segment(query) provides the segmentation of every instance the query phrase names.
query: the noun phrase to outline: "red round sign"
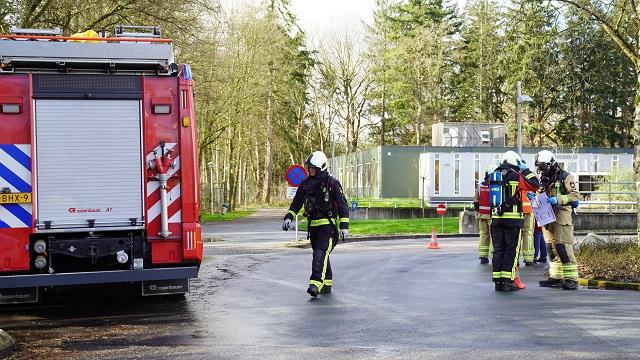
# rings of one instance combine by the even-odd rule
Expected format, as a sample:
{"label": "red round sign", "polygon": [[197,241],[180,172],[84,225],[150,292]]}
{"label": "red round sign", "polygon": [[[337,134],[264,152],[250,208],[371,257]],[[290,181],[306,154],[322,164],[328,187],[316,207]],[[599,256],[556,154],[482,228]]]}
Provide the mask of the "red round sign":
{"label": "red round sign", "polygon": [[446,209],[447,209],[445,204],[442,203],[437,206],[436,211],[438,215],[444,215],[446,213]]}

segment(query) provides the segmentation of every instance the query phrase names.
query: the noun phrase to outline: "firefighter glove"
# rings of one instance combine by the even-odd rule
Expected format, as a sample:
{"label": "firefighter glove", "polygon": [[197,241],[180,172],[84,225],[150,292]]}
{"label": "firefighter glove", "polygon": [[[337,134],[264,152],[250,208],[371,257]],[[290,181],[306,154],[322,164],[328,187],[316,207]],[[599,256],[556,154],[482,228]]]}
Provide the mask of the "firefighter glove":
{"label": "firefighter glove", "polygon": [[284,231],[288,231],[291,226],[292,221],[290,220],[292,219],[286,219],[283,221],[282,228]]}
{"label": "firefighter glove", "polygon": [[348,237],[348,229],[340,229],[340,237],[344,242]]}
{"label": "firefighter glove", "polygon": [[523,160],[521,161],[520,161],[518,165],[521,171],[525,171],[523,170],[528,169],[528,166],[524,160]]}
{"label": "firefighter glove", "polygon": [[548,202],[552,205],[558,205],[558,201],[557,197],[550,197],[549,199],[548,197]]}
{"label": "firefighter glove", "polygon": [[530,191],[526,193],[527,198],[531,201],[535,198],[535,193]]}

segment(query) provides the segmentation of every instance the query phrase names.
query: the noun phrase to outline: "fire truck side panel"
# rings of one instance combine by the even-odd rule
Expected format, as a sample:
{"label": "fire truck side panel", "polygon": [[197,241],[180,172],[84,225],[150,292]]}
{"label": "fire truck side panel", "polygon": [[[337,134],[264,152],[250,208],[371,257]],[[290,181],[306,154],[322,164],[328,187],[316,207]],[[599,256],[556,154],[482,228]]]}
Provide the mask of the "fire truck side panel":
{"label": "fire truck side panel", "polygon": [[31,117],[29,75],[3,75],[2,80],[2,86],[0,86],[0,104],[14,104],[18,103],[20,106],[20,113],[16,114],[5,114],[0,111],[0,144],[31,144],[30,116]]}
{"label": "fire truck side panel", "polygon": [[8,228],[0,229],[0,271],[5,272],[29,271],[29,250],[28,239],[31,232],[31,228],[12,229]]}
{"label": "fire truck side panel", "polygon": [[[146,182],[145,193],[147,217],[147,239],[151,243],[152,259],[153,264],[179,263],[183,261],[182,244],[182,205],[181,201],[183,197],[181,184],[182,170],[182,157],[179,134],[178,114],[179,116],[178,82],[176,78],[145,76],[143,80],[143,106],[144,152],[146,156],[147,164],[156,157],[161,157],[163,152],[171,151],[171,156],[174,160],[174,166],[169,169],[167,173],[170,177],[167,183],[168,213],[168,225],[171,235],[167,239],[160,237],[161,225],[161,205],[160,184],[156,177],[156,170],[146,167]],[[168,114],[154,112],[154,108],[159,105],[170,105]]]}
{"label": "fire truck side panel", "polygon": [[[0,113],[0,192],[7,187],[11,193],[32,193],[32,175],[31,170],[33,166],[31,154],[31,108],[29,75],[7,75],[2,77],[2,86],[0,86],[0,105],[19,105],[18,113]],[[33,202],[21,202],[19,203],[0,203],[0,272],[17,272],[29,270],[29,236],[32,232],[33,220]]]}
{"label": "fire truck side panel", "polygon": [[181,263],[184,259],[182,251],[182,241],[164,240],[158,240],[151,243],[152,255],[152,263],[155,264]]}
{"label": "fire truck side panel", "polygon": [[182,156],[182,182],[183,186],[182,203],[182,218],[184,231],[183,238],[184,255],[186,259],[196,259],[200,261],[202,258],[203,246],[201,239],[201,228],[198,223],[199,217],[199,187],[197,154],[196,141],[196,124],[192,82],[190,78],[190,70],[188,65],[183,65],[182,74],[179,78],[180,102],[180,144]]}

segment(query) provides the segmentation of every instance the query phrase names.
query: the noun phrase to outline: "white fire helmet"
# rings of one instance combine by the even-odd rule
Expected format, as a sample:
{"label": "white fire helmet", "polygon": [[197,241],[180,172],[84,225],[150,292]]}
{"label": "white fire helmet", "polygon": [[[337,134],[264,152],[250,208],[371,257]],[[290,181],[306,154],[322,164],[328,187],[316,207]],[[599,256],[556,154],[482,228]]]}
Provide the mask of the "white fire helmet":
{"label": "white fire helmet", "polygon": [[554,155],[551,151],[547,150],[542,150],[536,155],[535,164],[538,172],[544,175],[547,175],[553,169],[557,166],[556,159],[555,161]]}
{"label": "white fire helmet", "polygon": [[537,166],[543,164],[551,165],[555,164],[555,160],[554,156],[552,152],[548,150],[541,150],[536,156],[535,165]]}
{"label": "white fire helmet", "polygon": [[305,162],[305,166],[318,168],[321,171],[326,171],[327,169],[327,164],[328,160],[325,154],[321,151],[315,151],[307,158]]}
{"label": "white fire helmet", "polygon": [[517,166],[521,163],[521,159],[519,155],[516,152],[512,151],[509,151],[505,152],[502,158],[502,162]]}

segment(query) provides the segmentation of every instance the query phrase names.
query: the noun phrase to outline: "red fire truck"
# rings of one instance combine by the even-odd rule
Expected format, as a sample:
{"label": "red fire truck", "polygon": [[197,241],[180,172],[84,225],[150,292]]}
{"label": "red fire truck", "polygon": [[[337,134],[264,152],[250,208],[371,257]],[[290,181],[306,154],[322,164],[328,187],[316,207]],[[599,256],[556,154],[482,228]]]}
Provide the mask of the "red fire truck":
{"label": "red fire truck", "polygon": [[189,65],[175,65],[172,41],[161,37],[159,28],[118,26],[112,35],[91,32],[65,37],[59,30],[13,29],[11,34],[0,36],[0,303],[37,302],[39,290],[60,286],[115,283],[142,284],[142,295],[183,293],[188,291],[189,279],[197,277],[203,250],[199,217],[199,188],[192,75]]}

